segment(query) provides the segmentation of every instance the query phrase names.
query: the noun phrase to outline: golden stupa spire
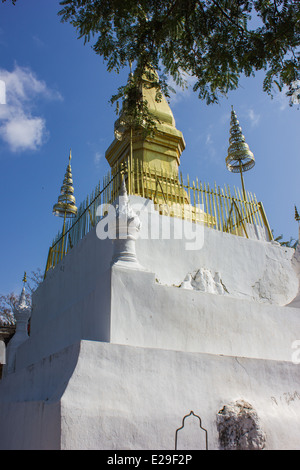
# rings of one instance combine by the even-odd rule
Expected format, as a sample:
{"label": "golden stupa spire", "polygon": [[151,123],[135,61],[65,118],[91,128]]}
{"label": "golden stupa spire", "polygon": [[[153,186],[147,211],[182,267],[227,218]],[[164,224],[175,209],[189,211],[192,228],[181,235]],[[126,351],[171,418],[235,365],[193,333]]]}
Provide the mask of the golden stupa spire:
{"label": "golden stupa spire", "polygon": [[58,198],[58,202],[53,206],[53,213],[54,215],[66,218],[75,217],[77,214],[77,208],[75,204],[74,190],[73,183],[71,165],[71,159],[72,157],[70,149],[69,159],[69,163],[67,167],[65,175],[61,189],[61,192]]}
{"label": "golden stupa spire", "polygon": [[230,130],[229,146],[228,150],[228,154],[226,158],[226,165],[228,170],[232,172],[241,174],[241,178],[244,198],[246,199],[245,194],[245,190],[243,178],[243,172],[247,171],[254,167],[255,163],[255,159],[253,154],[250,150],[248,145],[245,141],[245,137],[244,136],[235,112],[232,107],[231,115]]}
{"label": "golden stupa spire", "polygon": [[53,214],[60,217],[64,217],[63,227],[62,238],[63,236],[61,251],[61,258],[63,257],[64,247],[65,230],[65,226],[66,218],[71,218],[77,216],[77,208],[75,202],[73,182],[72,176],[71,163],[72,154],[70,148],[69,160],[62,186],[61,187],[61,192],[58,198],[58,202],[53,206]]}

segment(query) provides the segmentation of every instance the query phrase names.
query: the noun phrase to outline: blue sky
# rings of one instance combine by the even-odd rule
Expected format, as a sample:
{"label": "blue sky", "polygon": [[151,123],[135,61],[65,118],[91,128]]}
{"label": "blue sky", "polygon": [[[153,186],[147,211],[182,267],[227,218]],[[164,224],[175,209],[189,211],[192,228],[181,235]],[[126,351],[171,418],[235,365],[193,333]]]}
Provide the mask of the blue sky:
{"label": "blue sky", "polygon": [[[1,256],[0,293],[5,294],[13,290],[20,291],[22,277],[25,270],[29,273],[39,267],[44,270],[49,246],[62,225],[62,219],[52,216],[52,206],[57,200],[68,160],[69,149],[72,148],[72,167],[76,200],[78,204],[90,193],[109,168],[104,155],[113,138],[113,127],[116,116],[108,99],[127,79],[128,69],[120,74],[108,73],[102,59],[94,54],[90,46],[77,39],[75,29],[68,24],[61,24],[56,12],[60,9],[58,0],[18,0],[16,6],[0,3],[0,77],[6,84],[6,104],[0,104],[0,182],[2,219],[0,237]],[[186,149],[181,158],[181,171],[204,182],[240,186],[239,176],[226,170],[225,159],[228,146],[231,104],[234,106],[248,144],[255,156],[256,166],[244,175],[246,188],[254,193],[263,202],[271,227],[276,235],[283,235],[284,239],[298,238],[298,227],[294,219],[294,203],[300,208],[299,180],[300,176],[300,109],[288,107],[288,99],[282,94],[277,93],[273,100],[262,91],[263,74],[259,73],[253,78],[241,80],[240,88],[216,105],[206,106],[191,89],[176,94],[170,101],[178,129],[182,130],[186,143]]]}

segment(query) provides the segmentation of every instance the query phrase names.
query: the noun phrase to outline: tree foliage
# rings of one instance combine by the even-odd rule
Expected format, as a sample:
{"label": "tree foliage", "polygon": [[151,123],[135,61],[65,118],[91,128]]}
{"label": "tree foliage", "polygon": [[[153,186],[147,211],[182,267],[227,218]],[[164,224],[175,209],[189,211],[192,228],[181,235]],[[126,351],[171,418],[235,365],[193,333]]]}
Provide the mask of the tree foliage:
{"label": "tree foliage", "polygon": [[274,241],[277,241],[282,246],[296,249],[296,248],[298,245],[299,241],[291,237],[289,241],[283,241],[283,235],[281,235],[274,238]]}
{"label": "tree foliage", "polygon": [[0,324],[1,326],[6,325],[14,325],[15,323],[15,319],[13,313],[14,308],[16,305],[18,301],[19,297],[13,292],[10,293],[5,295],[0,295]]}
{"label": "tree foliage", "polygon": [[[15,325],[15,320],[13,311],[18,301],[19,301],[20,293],[11,292],[10,294],[0,295],[0,325]],[[26,285],[26,301],[27,305],[31,306],[31,295],[37,288],[42,281],[43,277],[40,267],[36,271],[32,271],[28,277],[28,281]]]}
{"label": "tree foliage", "polygon": [[295,82],[300,79],[300,2],[293,0],[141,0],[62,0],[60,3],[63,8],[59,13],[63,21],[71,23],[76,29],[80,38],[87,42],[93,41],[93,50],[105,59],[109,71],[118,71],[130,63],[138,62],[138,76],[141,76],[143,68],[153,66],[160,74],[160,84],[165,94],[168,89],[165,75],[170,74],[177,84],[183,85],[183,71],[195,78],[194,90],[200,98],[210,103],[217,102],[220,96],[237,87],[241,73],[249,76],[259,70],[265,70],[264,90],[270,94],[274,85],[281,89],[286,85],[291,95],[295,92]]}
{"label": "tree foliage", "polygon": [[[250,76],[263,69],[265,76],[262,89],[271,95],[274,88],[285,89],[291,104],[300,101],[300,0],[89,0],[61,0],[60,4],[62,8],[59,12],[62,22],[69,22],[76,28],[79,38],[83,38],[85,43],[91,43],[95,53],[103,58],[109,71],[119,71],[130,64],[135,64],[134,79],[119,89],[111,101],[117,101],[121,96],[125,103],[133,102],[134,97],[138,106],[142,107],[140,100],[140,90],[142,75],[145,69],[152,67],[158,72],[158,79],[153,81],[152,86],[159,87],[167,98],[170,90],[167,79],[170,75],[177,85],[185,86],[185,75],[195,77],[193,88],[200,98],[209,104],[218,102],[221,96],[238,87],[241,74]],[[148,116],[146,107],[142,111],[143,117]],[[133,116],[133,108],[128,105],[127,108]]]}

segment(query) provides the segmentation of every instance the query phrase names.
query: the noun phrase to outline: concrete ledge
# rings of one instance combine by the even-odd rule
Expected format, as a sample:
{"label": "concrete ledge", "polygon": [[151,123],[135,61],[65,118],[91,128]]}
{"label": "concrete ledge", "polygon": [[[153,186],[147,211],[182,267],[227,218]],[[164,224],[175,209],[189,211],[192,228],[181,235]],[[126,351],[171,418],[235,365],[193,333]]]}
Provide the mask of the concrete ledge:
{"label": "concrete ledge", "polygon": [[211,294],[198,291],[160,285],[156,283],[154,274],[145,272],[131,271],[114,267],[112,271],[111,317],[111,342],[115,343],[145,347],[217,354],[275,360],[292,361],[292,343],[299,338],[299,326],[300,310],[253,302],[224,295]]}
{"label": "concrete ledge", "polygon": [[[299,449],[300,377],[299,366],[286,362],[264,360],[136,347],[90,341],[82,341],[45,360],[7,378],[0,384],[0,422],[6,425],[0,427],[0,449],[37,449],[41,448],[82,449],[141,449],[174,450],[176,429],[181,426],[182,418],[192,410],[201,417],[203,426],[207,429],[209,449],[219,449],[216,416],[225,404],[238,399],[246,400],[255,409],[266,437],[266,449]],[[188,449],[198,448],[196,442],[190,440]]]}

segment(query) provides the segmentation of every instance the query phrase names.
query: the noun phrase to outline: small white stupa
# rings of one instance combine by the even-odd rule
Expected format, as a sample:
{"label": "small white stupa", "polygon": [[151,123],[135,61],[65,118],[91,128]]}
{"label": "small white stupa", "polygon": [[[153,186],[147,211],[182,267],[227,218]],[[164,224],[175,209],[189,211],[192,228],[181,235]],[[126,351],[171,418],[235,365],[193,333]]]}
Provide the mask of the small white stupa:
{"label": "small white stupa", "polygon": [[16,365],[16,355],[19,348],[28,338],[28,324],[31,314],[31,306],[29,306],[26,297],[25,285],[27,281],[26,273],[24,273],[23,282],[23,287],[18,301],[13,310],[13,312],[16,322],[16,326],[15,333],[9,343],[7,348],[6,355],[6,365],[4,369],[4,375],[8,375],[15,371]]}
{"label": "small white stupa", "polygon": [[123,176],[119,194],[114,204],[116,211],[115,216],[110,225],[110,229],[113,233],[111,234],[112,236],[114,248],[113,258],[112,262],[116,265],[128,268],[133,267],[131,268],[141,269],[141,267],[137,260],[135,244],[141,228],[141,222],[129,203],[125,181]]}

